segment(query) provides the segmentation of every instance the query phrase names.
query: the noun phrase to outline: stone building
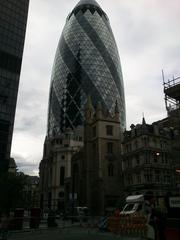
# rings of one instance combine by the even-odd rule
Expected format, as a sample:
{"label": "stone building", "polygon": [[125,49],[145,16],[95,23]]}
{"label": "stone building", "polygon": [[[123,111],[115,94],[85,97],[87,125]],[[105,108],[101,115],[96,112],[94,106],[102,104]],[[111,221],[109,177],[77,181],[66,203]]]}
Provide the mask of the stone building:
{"label": "stone building", "polygon": [[58,136],[49,138],[47,137],[45,141],[43,158],[41,162],[39,167],[40,171],[40,202],[41,208],[45,210],[52,209],[62,211],[64,208],[64,182],[65,178],[69,178],[71,175],[71,158],[74,153],[78,152],[83,145],[82,128],[78,128],[74,133],[71,129],[66,129],[65,133]]}
{"label": "stone building", "polygon": [[150,125],[146,123],[144,117],[142,123],[143,124],[131,125],[131,131],[124,131],[123,148],[123,166],[124,180],[125,192],[129,194],[137,194],[142,193],[153,192],[157,196],[163,196],[167,194],[167,192],[173,192],[175,188],[174,181],[174,168],[172,155],[171,136],[171,132],[167,129],[160,128],[156,123]]}
{"label": "stone building", "polygon": [[65,179],[65,207],[66,211],[72,212],[73,208],[77,206],[86,206],[86,193],[85,182],[86,176],[85,178],[84,157],[84,148],[81,148],[79,152],[75,153],[72,157],[71,162],[71,176]]}
{"label": "stone building", "polygon": [[121,155],[121,133],[119,117],[119,111],[117,105],[117,103],[114,111],[114,116],[112,117],[108,114],[103,112],[102,106],[99,102],[95,111],[92,105],[91,100],[89,97],[85,112],[84,139],[84,146],[81,151],[73,156],[72,160],[70,192],[72,192],[72,199],[73,205],[82,206],[87,206],[93,214],[101,214],[109,208],[115,208],[122,194],[122,182]]}

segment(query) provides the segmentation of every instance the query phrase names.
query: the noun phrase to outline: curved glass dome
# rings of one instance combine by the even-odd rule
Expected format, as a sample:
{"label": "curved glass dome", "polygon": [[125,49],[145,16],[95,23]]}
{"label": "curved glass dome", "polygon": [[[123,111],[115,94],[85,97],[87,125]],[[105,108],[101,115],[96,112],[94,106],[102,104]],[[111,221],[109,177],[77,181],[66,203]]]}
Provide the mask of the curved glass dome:
{"label": "curved glass dome", "polygon": [[83,5],[91,5],[101,8],[98,3],[94,0],[83,0],[79,1],[79,3],[74,7],[76,8]]}
{"label": "curved glass dome", "polygon": [[125,127],[125,109],[124,88],[120,62],[118,51],[112,31],[107,16],[95,0],[81,0],[75,7],[68,17],[59,42],[56,53],[52,72],[49,102],[48,123],[48,135],[51,136],[61,133],[67,128],[75,128],[79,125],[83,125],[84,117],[84,108],[86,104],[89,94],[95,107],[99,101],[103,104],[104,109],[113,115],[115,106],[117,100],[120,111],[120,118],[122,130]]}

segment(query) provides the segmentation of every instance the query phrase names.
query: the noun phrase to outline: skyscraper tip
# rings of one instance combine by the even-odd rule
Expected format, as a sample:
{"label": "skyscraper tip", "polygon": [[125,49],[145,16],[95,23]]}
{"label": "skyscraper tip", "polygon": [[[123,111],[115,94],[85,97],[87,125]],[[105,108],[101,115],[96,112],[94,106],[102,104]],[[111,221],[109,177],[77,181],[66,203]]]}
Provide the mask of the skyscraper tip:
{"label": "skyscraper tip", "polygon": [[94,0],[80,0],[75,7],[75,8],[83,5],[93,5],[100,8],[100,5]]}

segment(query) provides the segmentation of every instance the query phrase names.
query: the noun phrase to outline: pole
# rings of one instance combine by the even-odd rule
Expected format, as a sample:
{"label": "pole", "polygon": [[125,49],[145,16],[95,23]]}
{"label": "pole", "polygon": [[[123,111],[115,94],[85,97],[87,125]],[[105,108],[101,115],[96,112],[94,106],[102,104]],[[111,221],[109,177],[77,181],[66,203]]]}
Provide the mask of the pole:
{"label": "pole", "polygon": [[74,198],[75,184],[75,170],[73,166],[73,170],[72,183],[72,225],[74,222]]}

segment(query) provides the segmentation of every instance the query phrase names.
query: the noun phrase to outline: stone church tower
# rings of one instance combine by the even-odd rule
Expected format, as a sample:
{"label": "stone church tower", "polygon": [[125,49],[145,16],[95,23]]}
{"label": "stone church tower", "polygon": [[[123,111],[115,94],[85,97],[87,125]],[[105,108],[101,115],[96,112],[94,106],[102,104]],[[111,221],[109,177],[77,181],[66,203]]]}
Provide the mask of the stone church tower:
{"label": "stone church tower", "polygon": [[117,103],[114,110],[114,116],[112,117],[108,114],[103,112],[102,106],[100,102],[98,104],[95,110],[94,110],[91,102],[91,98],[89,96],[87,103],[85,114],[84,137],[84,156],[82,161],[85,163],[80,165],[84,168],[82,172],[84,172],[85,179],[84,180],[85,204],[89,207],[92,212],[96,214],[102,214],[108,208],[115,208],[121,196],[123,183],[122,185],[121,152],[121,134],[119,116],[119,112]]}

